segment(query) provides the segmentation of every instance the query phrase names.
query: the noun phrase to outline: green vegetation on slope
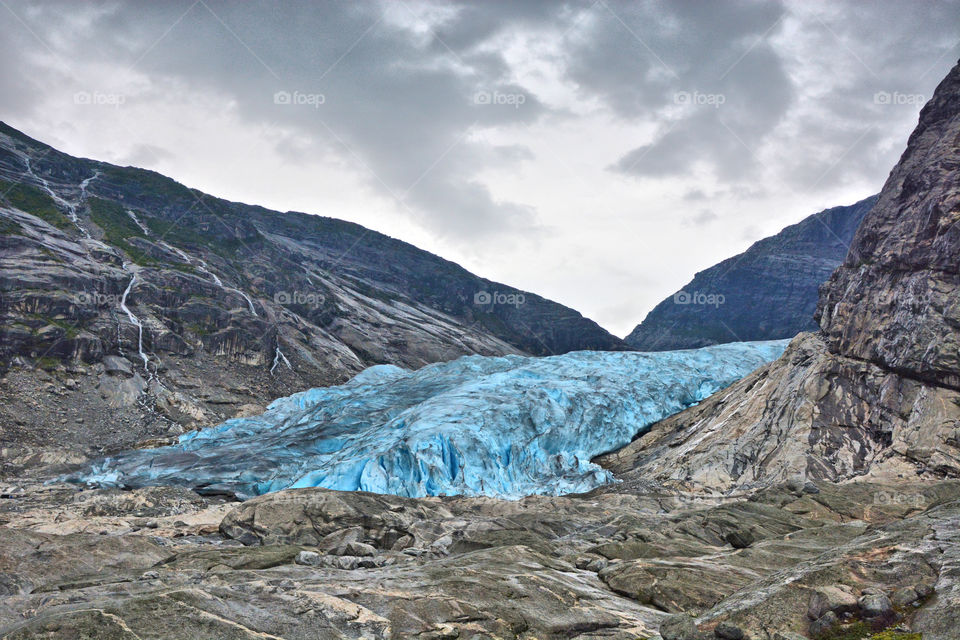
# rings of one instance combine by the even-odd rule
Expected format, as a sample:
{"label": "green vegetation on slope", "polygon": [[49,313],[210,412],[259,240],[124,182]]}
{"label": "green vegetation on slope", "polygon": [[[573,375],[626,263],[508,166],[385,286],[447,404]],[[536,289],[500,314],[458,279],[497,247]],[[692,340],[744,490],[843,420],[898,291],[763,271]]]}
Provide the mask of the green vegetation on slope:
{"label": "green vegetation on slope", "polygon": [[72,224],[68,217],[58,209],[53,199],[43,190],[28,184],[16,183],[0,180],[0,196],[6,203],[15,208],[35,216],[47,222],[58,229],[65,229],[70,228]]}
{"label": "green vegetation on slope", "polygon": [[0,219],[0,235],[22,235],[22,227],[18,222],[8,219]]}
{"label": "green vegetation on slope", "polygon": [[140,249],[130,244],[127,240],[132,237],[145,237],[143,230],[130,218],[123,206],[114,201],[93,197],[88,200],[93,222],[104,231],[104,240],[121,249],[128,254],[135,263],[146,266],[157,265],[157,261],[150,257]]}

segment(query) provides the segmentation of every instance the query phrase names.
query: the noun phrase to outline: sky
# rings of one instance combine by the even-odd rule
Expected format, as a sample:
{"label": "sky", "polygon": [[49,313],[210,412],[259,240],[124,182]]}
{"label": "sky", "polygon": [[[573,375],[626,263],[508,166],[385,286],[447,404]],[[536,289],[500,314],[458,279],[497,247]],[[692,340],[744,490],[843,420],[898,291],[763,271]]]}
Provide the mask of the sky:
{"label": "sky", "polygon": [[0,1],[0,119],[70,154],[152,169],[213,195],[285,211],[300,211],[350,220],[439,254],[481,275],[569,305],[623,337],[658,303],[703,270],[816,211],[876,194],[902,152],[923,104],[960,55],[960,1],[757,2],[744,0],[651,2],[478,0],[471,2],[384,1],[259,3],[206,0],[89,3]]}

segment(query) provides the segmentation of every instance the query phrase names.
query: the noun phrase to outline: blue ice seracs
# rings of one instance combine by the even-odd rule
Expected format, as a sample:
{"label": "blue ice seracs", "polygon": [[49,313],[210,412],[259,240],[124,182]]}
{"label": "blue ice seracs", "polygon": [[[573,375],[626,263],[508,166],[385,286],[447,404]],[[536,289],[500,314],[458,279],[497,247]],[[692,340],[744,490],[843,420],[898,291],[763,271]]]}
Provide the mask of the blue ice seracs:
{"label": "blue ice seracs", "polygon": [[610,473],[590,461],[595,455],[622,447],[653,423],[694,404],[781,355],[788,341],[723,344],[696,350],[650,353],[620,352],[577,352],[544,358],[470,356],[409,371],[388,364],[371,367],[341,386],[312,389],[274,401],[262,416],[228,420],[219,426],[182,435],[178,444],[157,449],[133,451],[99,461],[70,480],[113,486],[180,485],[208,491],[228,491],[244,498],[292,487],[322,487],[340,490],[360,490],[416,497],[439,495],[480,495],[514,498],[532,494],[557,495],[588,490],[613,480]]}

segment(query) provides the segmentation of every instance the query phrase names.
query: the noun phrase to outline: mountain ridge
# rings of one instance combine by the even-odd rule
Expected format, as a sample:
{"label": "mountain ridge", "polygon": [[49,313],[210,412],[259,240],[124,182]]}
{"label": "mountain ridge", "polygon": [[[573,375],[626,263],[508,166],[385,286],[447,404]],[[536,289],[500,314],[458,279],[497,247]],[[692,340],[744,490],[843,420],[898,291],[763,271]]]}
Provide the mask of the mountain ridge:
{"label": "mountain ridge", "polygon": [[791,338],[801,331],[815,330],[817,326],[814,320],[819,287],[842,262],[860,222],[877,200],[876,194],[847,206],[833,207],[811,215],[771,236],[759,240],[743,252],[696,273],[693,279],[672,296],[660,302],[623,341],[640,350],[661,350],[694,348],[727,342]]}
{"label": "mountain ridge", "polygon": [[[577,312],[534,294],[476,276],[450,261],[355,223],[297,212],[279,213],[259,206],[227,201],[189,188],[156,172],[70,156],[0,123],[0,375],[4,439],[11,442],[7,464],[24,465],[51,446],[64,448],[56,455],[66,460],[94,455],[262,410],[269,401],[297,390],[343,382],[369,365],[386,363],[412,368],[469,354],[548,354],[579,350],[628,350],[626,344]],[[15,410],[14,398],[27,397],[26,409]]]}

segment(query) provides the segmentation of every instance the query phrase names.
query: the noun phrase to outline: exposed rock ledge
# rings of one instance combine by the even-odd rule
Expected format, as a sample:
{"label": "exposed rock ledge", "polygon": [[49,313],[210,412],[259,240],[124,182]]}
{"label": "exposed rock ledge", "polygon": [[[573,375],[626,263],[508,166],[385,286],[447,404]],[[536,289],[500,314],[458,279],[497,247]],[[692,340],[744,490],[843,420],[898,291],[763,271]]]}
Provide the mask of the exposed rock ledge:
{"label": "exposed rock ledge", "polygon": [[644,479],[708,491],[747,489],[801,475],[816,479],[838,481],[862,475],[887,479],[929,474],[940,476],[960,476],[960,391],[929,385],[879,368],[874,364],[831,354],[819,334],[801,334],[791,344],[783,356],[695,407],[658,423],[645,435],[620,451],[596,459],[627,482]]}

